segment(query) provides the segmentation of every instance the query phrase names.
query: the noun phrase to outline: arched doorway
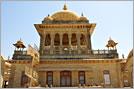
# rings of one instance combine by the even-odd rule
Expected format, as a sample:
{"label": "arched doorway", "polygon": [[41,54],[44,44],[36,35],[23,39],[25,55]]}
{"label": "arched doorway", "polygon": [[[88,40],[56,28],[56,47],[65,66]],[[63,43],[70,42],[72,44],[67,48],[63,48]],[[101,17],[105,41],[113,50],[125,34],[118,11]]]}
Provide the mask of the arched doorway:
{"label": "arched doorway", "polygon": [[63,87],[67,87],[71,86],[71,80],[72,82],[71,77],[71,71],[61,71],[60,74],[60,85]]}

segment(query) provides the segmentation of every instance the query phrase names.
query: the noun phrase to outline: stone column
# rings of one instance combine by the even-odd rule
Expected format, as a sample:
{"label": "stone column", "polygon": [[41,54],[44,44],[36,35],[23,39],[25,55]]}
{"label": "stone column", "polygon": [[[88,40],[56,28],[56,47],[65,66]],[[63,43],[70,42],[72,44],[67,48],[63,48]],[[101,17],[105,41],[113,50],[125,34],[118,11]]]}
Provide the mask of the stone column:
{"label": "stone column", "polygon": [[89,43],[89,36],[87,32],[86,34],[83,35],[85,35],[86,45],[87,49],[86,47],[86,53],[87,53],[90,46]]}
{"label": "stone column", "polygon": [[89,49],[92,50],[91,39],[91,37],[89,33],[88,36],[89,40],[88,38],[89,45]]}
{"label": "stone column", "polygon": [[64,34],[60,33],[60,54],[62,54],[62,47],[63,49],[62,43],[62,39],[63,35]]}
{"label": "stone column", "polygon": [[41,37],[40,35],[40,54],[43,55],[44,53],[45,41],[45,35],[44,33]]}
{"label": "stone column", "polygon": [[78,71],[72,71],[72,86],[74,87],[78,87],[79,82],[78,75]]}
{"label": "stone column", "polygon": [[89,50],[92,50],[91,41],[90,28],[88,28],[87,31],[87,33],[88,45]]}
{"label": "stone column", "polygon": [[50,50],[50,54],[53,54],[54,52],[53,53],[54,49],[54,35],[55,34],[51,33],[51,45]]}
{"label": "stone column", "polygon": [[53,71],[53,86],[56,87],[60,87],[60,71]]}
{"label": "stone column", "polygon": [[71,35],[73,34],[69,33],[68,35],[69,41],[69,54],[71,54]]}
{"label": "stone column", "polygon": [[38,73],[39,77],[38,80],[40,85],[42,86],[40,87],[45,87],[46,85],[46,71],[41,71]]}
{"label": "stone column", "polygon": [[77,33],[77,47],[78,53],[79,55],[81,51],[80,48],[81,48],[80,45],[80,35],[81,34]]}

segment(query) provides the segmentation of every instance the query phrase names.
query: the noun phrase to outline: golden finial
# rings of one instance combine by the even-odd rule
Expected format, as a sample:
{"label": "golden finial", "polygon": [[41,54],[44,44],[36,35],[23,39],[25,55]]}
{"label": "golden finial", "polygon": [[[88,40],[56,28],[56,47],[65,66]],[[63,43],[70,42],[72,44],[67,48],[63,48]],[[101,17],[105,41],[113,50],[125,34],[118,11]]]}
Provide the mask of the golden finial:
{"label": "golden finial", "polygon": [[65,3],[63,9],[63,10],[67,10],[67,7]]}

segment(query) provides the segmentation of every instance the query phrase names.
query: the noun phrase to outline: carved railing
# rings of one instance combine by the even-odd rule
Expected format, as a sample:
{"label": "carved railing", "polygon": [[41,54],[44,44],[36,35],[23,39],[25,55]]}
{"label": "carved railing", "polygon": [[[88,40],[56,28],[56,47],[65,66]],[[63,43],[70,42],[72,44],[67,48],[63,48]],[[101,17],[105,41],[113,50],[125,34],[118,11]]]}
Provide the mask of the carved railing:
{"label": "carved railing", "polygon": [[15,49],[14,54],[18,55],[22,55],[23,53],[23,55],[27,54],[27,51],[21,50],[16,50]]}
{"label": "carved railing", "polygon": [[[112,54],[117,53],[117,50],[88,50],[84,49],[79,51],[81,52],[79,54]],[[79,50],[53,50],[53,53],[51,54],[78,54],[78,51]],[[45,50],[44,53],[44,55],[49,55],[50,54],[50,50],[48,51],[49,50]],[[63,52],[60,52],[61,51]]]}
{"label": "carved railing", "polygon": [[[85,49],[81,50],[83,49],[79,50],[57,50],[57,51],[53,49],[52,53],[51,51],[50,53],[50,49],[48,53],[46,49],[46,53],[45,51],[44,54],[39,57],[42,59],[99,59],[114,58],[118,58],[118,55],[117,50],[87,50]],[[15,51],[14,56],[13,54],[13,59],[31,59],[33,58],[29,55],[27,55],[27,51]]]}
{"label": "carved railing", "polygon": [[58,59],[63,58],[68,59],[72,59],[70,58],[75,59],[90,58],[100,59],[99,58],[101,59],[102,57],[103,59],[108,58],[118,58],[118,55],[117,50],[80,50],[80,52],[77,51],[79,50],[62,50],[62,52],[60,52],[60,51],[55,53],[55,50],[51,55],[50,53],[48,54],[41,55],[41,59],[46,59],[46,58],[50,59],[48,58],[53,59],[53,58]]}
{"label": "carved railing", "polygon": [[25,59],[31,60],[33,58],[31,56],[27,54],[27,51],[23,50],[15,50],[13,55],[12,59],[17,60],[25,60],[23,59],[27,60]]}

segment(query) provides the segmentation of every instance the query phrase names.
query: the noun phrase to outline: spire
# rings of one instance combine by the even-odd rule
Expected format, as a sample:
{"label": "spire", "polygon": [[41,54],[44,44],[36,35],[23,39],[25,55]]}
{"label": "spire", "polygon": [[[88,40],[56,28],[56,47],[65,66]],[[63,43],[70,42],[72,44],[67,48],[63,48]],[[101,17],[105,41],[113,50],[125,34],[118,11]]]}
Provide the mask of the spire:
{"label": "spire", "polygon": [[65,3],[63,9],[63,10],[67,10],[67,7]]}

